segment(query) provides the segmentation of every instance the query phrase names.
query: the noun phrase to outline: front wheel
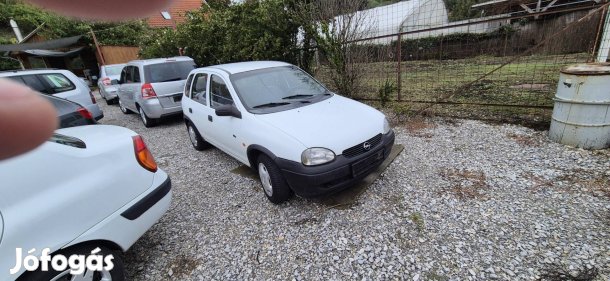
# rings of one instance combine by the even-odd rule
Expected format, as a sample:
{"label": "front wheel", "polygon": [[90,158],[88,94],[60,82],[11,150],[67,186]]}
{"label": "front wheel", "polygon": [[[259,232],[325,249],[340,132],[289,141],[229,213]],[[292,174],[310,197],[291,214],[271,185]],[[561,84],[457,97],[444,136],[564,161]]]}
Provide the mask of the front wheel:
{"label": "front wheel", "polygon": [[[86,260],[91,256],[101,256],[105,258],[112,254],[112,269],[103,269],[100,271],[91,271],[85,267],[74,269],[77,271],[82,269],[82,273],[76,274],[71,274],[69,266],[64,270],[58,271],[54,270],[51,262],[48,267],[48,271],[39,270],[31,272],[27,272],[18,278],[17,281],[27,280],[42,281],[47,281],[51,280],[56,281],[68,281],[72,280],[95,281],[121,281],[125,280],[124,274],[124,267],[123,262],[118,252],[109,249],[103,246],[87,245],[82,245],[63,250],[52,256],[60,254],[69,259],[72,256],[84,256]],[[110,264],[106,263],[106,259],[103,259],[103,268]],[[86,264],[81,265],[86,267]]]}
{"label": "front wheel", "polygon": [[281,173],[281,171],[277,165],[267,155],[261,154],[258,158],[257,163],[257,167],[264,193],[270,201],[276,204],[282,203],[290,198],[293,193],[291,189]]}

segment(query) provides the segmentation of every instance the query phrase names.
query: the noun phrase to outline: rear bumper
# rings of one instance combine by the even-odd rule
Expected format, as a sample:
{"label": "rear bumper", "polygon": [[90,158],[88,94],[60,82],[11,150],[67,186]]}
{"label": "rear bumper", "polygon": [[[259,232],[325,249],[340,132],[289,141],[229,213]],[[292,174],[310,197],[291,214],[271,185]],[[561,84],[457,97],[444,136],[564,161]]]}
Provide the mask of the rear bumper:
{"label": "rear bumper", "polygon": [[[332,162],[324,165],[310,167],[306,166],[301,163],[280,158],[276,158],[276,163],[281,169],[286,180],[295,193],[302,197],[315,197],[335,193],[351,186],[368,175],[378,167],[389,155],[395,140],[395,135],[392,130],[387,134],[383,135],[381,143],[371,149],[369,152],[350,158],[340,155]],[[358,169],[354,169],[357,165]]]}
{"label": "rear bumper", "polygon": [[103,118],[104,116],[102,111],[97,104],[93,104],[86,106],[86,109],[92,114],[93,118],[97,121]]}
{"label": "rear bumper", "polygon": [[164,215],[170,206],[172,195],[171,186],[171,182],[167,174],[160,169],[155,173],[153,181],[149,189],[77,238],[63,248],[84,242],[97,240],[110,241],[116,244],[124,251],[128,249],[150,228]]}
{"label": "rear bumper", "polygon": [[143,109],[146,114],[149,118],[161,118],[167,116],[174,115],[182,113],[182,108],[180,105],[171,107],[163,107],[160,102],[157,98],[152,98],[150,99],[142,100],[140,105]]}

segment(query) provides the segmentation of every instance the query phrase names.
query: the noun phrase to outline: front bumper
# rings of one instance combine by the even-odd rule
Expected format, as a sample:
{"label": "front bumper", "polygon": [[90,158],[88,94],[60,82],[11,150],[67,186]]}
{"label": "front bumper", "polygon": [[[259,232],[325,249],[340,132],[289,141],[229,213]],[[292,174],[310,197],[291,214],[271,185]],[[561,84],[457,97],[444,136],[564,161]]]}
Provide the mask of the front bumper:
{"label": "front bumper", "polygon": [[342,155],[337,156],[335,160],[330,163],[317,166],[306,166],[301,163],[280,158],[276,158],[276,163],[281,169],[286,180],[294,192],[302,197],[315,197],[335,193],[351,186],[368,175],[378,167],[389,155],[395,140],[395,135],[393,131],[382,136],[382,141],[376,146],[369,151],[356,157],[348,158]]}

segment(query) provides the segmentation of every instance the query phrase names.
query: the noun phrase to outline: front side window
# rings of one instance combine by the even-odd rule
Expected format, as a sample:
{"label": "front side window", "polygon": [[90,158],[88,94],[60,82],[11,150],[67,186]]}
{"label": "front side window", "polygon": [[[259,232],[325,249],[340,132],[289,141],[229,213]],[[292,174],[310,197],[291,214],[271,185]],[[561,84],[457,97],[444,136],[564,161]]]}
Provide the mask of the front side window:
{"label": "front side window", "polygon": [[210,86],[210,103],[211,107],[215,109],[222,105],[232,104],[233,100],[231,96],[227,86],[223,79],[216,75],[211,75]]}
{"label": "front side window", "polygon": [[276,112],[306,105],[320,101],[333,95],[327,89],[301,69],[291,66],[274,67],[239,73],[232,76],[233,85],[239,96],[243,104],[253,113],[261,113]]}
{"label": "front side window", "polygon": [[53,73],[51,74],[41,74],[39,75],[49,86],[54,93],[59,93],[73,90],[76,88],[75,86],[67,77],[60,73]]}
{"label": "front side window", "polygon": [[207,105],[206,98],[206,93],[207,79],[208,75],[204,73],[199,73],[195,75],[191,89],[191,98],[195,101],[201,104],[206,105]]}

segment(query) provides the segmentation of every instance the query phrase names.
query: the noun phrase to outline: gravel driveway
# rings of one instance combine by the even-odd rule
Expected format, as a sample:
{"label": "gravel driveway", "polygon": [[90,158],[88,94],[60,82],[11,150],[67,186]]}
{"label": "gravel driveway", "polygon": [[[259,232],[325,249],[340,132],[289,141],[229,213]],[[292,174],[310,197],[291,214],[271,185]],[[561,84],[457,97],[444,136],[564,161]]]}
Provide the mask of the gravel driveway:
{"label": "gravel driveway", "polygon": [[105,117],[100,123],[124,126],[143,135],[159,164],[172,177],[174,196],[169,212],[135,244],[124,257],[128,280],[293,279],[331,279],[476,280],[533,280],[547,275],[560,273],[597,275],[596,280],[610,280],[610,150],[594,152],[571,148],[550,142],[544,133],[513,125],[491,125],[477,121],[436,119],[418,120],[395,127],[398,142],[406,148],[374,184],[353,205],[338,209],[314,201],[297,198],[279,206],[269,203],[262,192],[259,181],[230,172],[241,164],[215,148],[198,153],[191,146],[181,118],[175,118],[150,129],[144,127],[136,114],[123,115],[116,105],[108,106],[100,101]]}

